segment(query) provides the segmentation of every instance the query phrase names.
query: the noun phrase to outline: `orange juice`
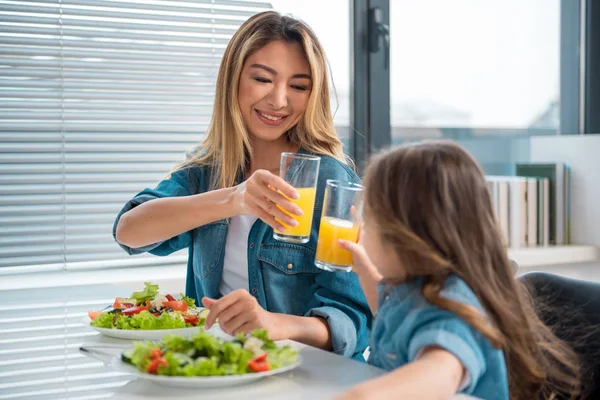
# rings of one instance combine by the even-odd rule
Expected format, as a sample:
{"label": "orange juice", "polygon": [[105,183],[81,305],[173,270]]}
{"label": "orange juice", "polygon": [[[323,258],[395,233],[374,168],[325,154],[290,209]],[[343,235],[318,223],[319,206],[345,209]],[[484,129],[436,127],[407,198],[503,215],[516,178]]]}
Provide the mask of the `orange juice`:
{"label": "orange juice", "polygon": [[276,233],[284,234],[288,236],[293,236],[306,237],[310,236],[312,226],[312,222],[314,210],[314,206],[316,195],[316,188],[310,187],[312,188],[295,188],[300,197],[298,200],[288,199],[293,203],[299,206],[303,212],[302,216],[291,214],[282,209],[278,206],[285,213],[298,221],[298,225],[294,227],[288,226],[277,219],[277,221],[283,224],[287,228],[285,232],[278,232]]}
{"label": "orange juice", "polygon": [[338,240],[341,239],[356,242],[358,238],[359,226],[349,221],[331,217],[323,217],[321,220],[317,247],[316,260],[328,264],[340,266],[348,266],[352,264],[352,258],[351,253],[339,247]]}

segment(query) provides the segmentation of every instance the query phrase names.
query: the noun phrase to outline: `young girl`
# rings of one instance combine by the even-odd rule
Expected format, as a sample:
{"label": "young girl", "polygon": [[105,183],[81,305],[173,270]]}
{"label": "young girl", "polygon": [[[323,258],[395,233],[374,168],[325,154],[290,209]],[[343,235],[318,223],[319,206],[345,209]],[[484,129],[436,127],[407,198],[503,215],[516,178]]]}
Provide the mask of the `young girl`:
{"label": "young girl", "polygon": [[448,398],[460,392],[487,399],[526,399],[549,398],[556,394],[568,398],[578,391],[578,373],[576,355],[543,325],[535,314],[523,286],[516,280],[497,226],[483,173],[474,159],[459,146],[451,142],[434,141],[404,146],[380,155],[368,167],[365,180],[364,224],[361,235],[361,245],[343,241],[339,245],[353,253],[354,267],[375,317],[370,345],[369,363],[390,371],[387,375],[354,387],[339,399],[375,399],[398,398],[409,399]]}

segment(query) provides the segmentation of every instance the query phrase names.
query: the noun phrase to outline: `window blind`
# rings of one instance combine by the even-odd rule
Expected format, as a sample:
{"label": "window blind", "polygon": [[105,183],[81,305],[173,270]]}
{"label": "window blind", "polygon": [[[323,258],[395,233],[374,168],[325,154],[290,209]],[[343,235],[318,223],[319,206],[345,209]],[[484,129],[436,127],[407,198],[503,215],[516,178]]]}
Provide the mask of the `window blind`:
{"label": "window blind", "polygon": [[112,224],[117,212],[128,199],[145,187],[153,187],[191,147],[201,141],[210,119],[217,72],[223,50],[232,34],[247,17],[272,7],[264,2],[213,0],[164,1],[58,0],[16,1],[0,0],[0,274],[58,269],[69,286],[0,291],[0,399],[95,399],[108,397],[131,378],[78,353],[78,347],[96,334],[83,322],[89,309],[100,309],[131,289],[109,285],[82,285],[76,273],[68,270],[149,266],[166,269],[185,262],[185,256],[129,258],[112,240]]}
{"label": "window blind", "polygon": [[0,0],[0,267],[67,266],[83,262],[120,259],[127,256],[113,241],[111,230],[116,213],[129,198],[145,187],[154,186],[193,145],[201,141],[210,119],[216,76],[223,51],[229,39],[242,22],[257,12],[271,8],[270,4],[255,1],[199,0],[195,1],[109,0],[62,0],[12,1]]}
{"label": "window blind", "polygon": [[[93,399],[111,397],[112,393],[133,378],[112,368],[107,368],[102,362],[83,355],[78,350],[81,345],[97,339],[97,333],[87,326],[87,311],[101,309],[113,301],[116,293],[122,293],[126,290],[109,285],[76,286],[40,289],[33,297],[31,290],[15,290],[1,293],[0,318],[0,399],[42,399],[46,400],[71,399]],[[132,343],[125,341],[117,341],[111,344],[126,346]]]}

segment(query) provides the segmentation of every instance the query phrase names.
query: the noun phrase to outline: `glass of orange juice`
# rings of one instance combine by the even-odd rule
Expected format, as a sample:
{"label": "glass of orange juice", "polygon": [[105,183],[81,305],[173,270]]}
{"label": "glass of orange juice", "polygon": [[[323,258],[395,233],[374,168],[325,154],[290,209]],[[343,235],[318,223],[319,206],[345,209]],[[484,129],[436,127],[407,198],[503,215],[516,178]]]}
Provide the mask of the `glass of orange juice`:
{"label": "glass of orange juice", "polygon": [[338,243],[340,239],[356,242],[358,238],[363,197],[363,186],[353,183],[334,180],[328,180],[326,188],[319,232],[315,264],[318,268],[328,271],[337,271],[350,272],[352,268],[352,257],[350,252],[339,247]]}
{"label": "glass of orange juice", "polygon": [[275,239],[286,242],[295,243],[307,243],[310,239],[316,194],[316,188],[320,163],[320,157],[308,154],[296,153],[282,153],[280,161],[280,174],[281,178],[294,187],[300,196],[298,200],[292,199],[288,199],[301,208],[304,214],[300,216],[288,213],[280,207],[279,208],[298,222],[297,226],[288,226],[281,221],[276,220],[286,227],[285,232],[275,231],[273,235]]}

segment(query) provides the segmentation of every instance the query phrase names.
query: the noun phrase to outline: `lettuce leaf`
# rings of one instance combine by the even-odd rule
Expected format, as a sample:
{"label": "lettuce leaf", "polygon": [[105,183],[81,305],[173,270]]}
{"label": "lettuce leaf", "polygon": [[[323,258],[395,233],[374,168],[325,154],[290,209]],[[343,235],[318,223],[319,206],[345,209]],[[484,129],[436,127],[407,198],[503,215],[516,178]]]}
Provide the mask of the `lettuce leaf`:
{"label": "lettuce leaf", "polygon": [[220,354],[221,346],[221,341],[216,337],[206,332],[202,329],[200,329],[199,333],[195,334],[191,339],[196,349],[198,354],[202,356],[209,357],[216,356]]}
{"label": "lettuce leaf", "polygon": [[184,301],[188,304],[188,308],[196,308],[196,304],[195,299],[186,296],[182,293],[180,293],[181,297],[180,301]]}
{"label": "lettuce leaf", "polygon": [[150,356],[152,349],[159,348],[161,347],[158,344],[153,342],[146,342],[138,341],[134,343],[134,349],[131,355],[131,364],[137,367],[141,371],[146,371],[150,360],[149,356]]}
{"label": "lettuce leaf", "polygon": [[110,313],[104,313],[100,315],[96,318],[96,319],[90,322],[90,325],[100,328],[104,328],[111,329],[114,327],[113,322],[114,314]]}
{"label": "lettuce leaf", "polygon": [[219,361],[218,357],[214,357],[206,358],[201,357],[196,360],[195,365],[194,371],[196,376],[220,376],[225,375],[224,369],[219,366]]}
{"label": "lettuce leaf", "polygon": [[90,322],[90,325],[100,328],[130,330],[152,330],[179,329],[194,326],[186,323],[181,317],[179,313],[162,313],[158,317],[146,311],[142,311],[141,313],[130,316],[127,316],[120,313],[103,313],[94,320]]}
{"label": "lettuce leaf", "polygon": [[159,286],[150,282],[145,282],[145,288],[141,291],[133,292],[131,298],[124,302],[131,302],[137,305],[144,304],[148,300],[152,301],[156,296],[159,292]]}
{"label": "lettuce leaf", "polygon": [[248,363],[254,356],[252,352],[248,351],[244,351],[244,352],[240,354],[240,358],[238,359],[237,366],[238,366],[237,371],[238,374],[244,374],[250,372],[248,365]]}
{"label": "lettuce leaf", "polygon": [[285,346],[280,348],[268,349],[266,350],[267,354],[267,361],[271,366],[272,369],[276,369],[287,366],[293,364],[297,361],[298,357],[298,350],[294,350],[289,346]]}
{"label": "lettuce leaf", "polygon": [[[158,375],[175,376],[210,376],[239,375],[254,372],[247,367],[249,362],[254,356],[253,352],[244,348],[238,340],[223,342],[220,338],[213,336],[200,327],[198,333],[189,338],[172,335],[166,335],[161,342],[136,342],[133,350],[127,353],[128,360],[141,371],[146,371],[150,363],[158,357],[162,359],[157,371]],[[265,342],[262,348],[267,354],[267,361],[273,369],[281,368],[296,362],[298,357],[298,351],[288,346],[278,347],[268,339],[266,331],[258,330],[247,337],[253,336]],[[162,351],[157,355],[153,349],[157,348]]]}
{"label": "lettuce leaf", "polygon": [[157,317],[146,311],[131,316],[127,316],[120,314],[117,316],[115,326],[117,329],[132,330],[151,330],[174,329],[186,328],[186,323],[182,320],[178,314],[163,313]]}
{"label": "lettuce leaf", "polygon": [[233,364],[238,362],[243,353],[247,351],[243,349],[241,344],[233,342],[227,342],[222,345],[223,361],[224,363]]}
{"label": "lettuce leaf", "polygon": [[263,341],[264,342],[263,346],[263,350],[273,349],[277,348],[277,346],[274,341],[269,338],[267,330],[263,329],[254,329],[250,334],[250,335]]}
{"label": "lettuce leaf", "polygon": [[193,362],[190,358],[188,362],[188,360],[183,358],[183,357],[180,353],[176,353],[168,352],[163,357],[167,364],[166,366],[159,366],[158,371],[158,375],[177,376],[185,376],[182,366],[183,363],[187,363],[191,362],[193,365]]}
{"label": "lettuce leaf", "polygon": [[168,351],[175,352],[186,353],[190,350],[195,348],[192,342],[183,337],[174,335],[166,335],[163,338],[164,346]]}

